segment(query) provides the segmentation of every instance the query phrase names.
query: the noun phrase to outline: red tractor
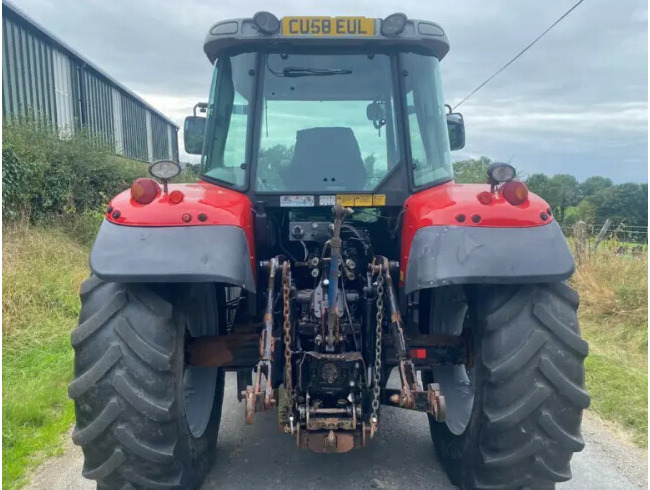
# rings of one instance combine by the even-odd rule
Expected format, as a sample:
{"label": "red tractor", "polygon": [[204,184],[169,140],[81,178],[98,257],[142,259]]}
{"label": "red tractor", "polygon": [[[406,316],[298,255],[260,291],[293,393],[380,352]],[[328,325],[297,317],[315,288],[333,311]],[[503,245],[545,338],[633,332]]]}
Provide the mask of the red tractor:
{"label": "red tractor", "polygon": [[[98,481],[98,488],[194,488],[200,486],[215,450],[227,370],[236,372],[237,392],[246,422],[253,423],[257,411],[276,410],[281,437],[293,437],[298,447],[318,452],[345,452],[371,444],[382,432],[381,405],[428,413],[433,445],[452,483],[464,489],[550,488],[570,478],[571,454],[584,448],[579,424],[590,399],[584,388],[584,360],[588,351],[577,324],[578,294],[565,283],[575,269],[571,253],[547,203],[527,190],[507,163],[490,166],[485,185],[454,184],[450,152],[465,146],[463,117],[446,109],[441,89],[440,64],[450,45],[439,25],[395,14],[383,19],[353,17],[278,17],[263,11],[253,17],[217,22],[206,36],[204,51],[215,68],[208,102],[198,104],[184,126],[185,151],[201,155],[201,178],[194,184],[168,183],[181,170],[175,162],[158,161],[149,168],[154,179],[139,179],[111,201],[89,259],[93,275],[82,285],[79,327],[71,334],[75,353],[75,378],[68,389],[77,409],[73,441],[82,446],[85,457],[84,476]],[[385,381],[396,368],[400,389],[388,389]]]}

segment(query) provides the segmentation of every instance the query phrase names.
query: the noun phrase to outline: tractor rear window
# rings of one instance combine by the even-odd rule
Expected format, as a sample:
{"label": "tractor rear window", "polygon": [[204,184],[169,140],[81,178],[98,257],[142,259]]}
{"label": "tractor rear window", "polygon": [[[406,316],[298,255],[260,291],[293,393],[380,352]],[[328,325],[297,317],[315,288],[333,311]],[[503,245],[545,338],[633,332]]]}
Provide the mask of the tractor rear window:
{"label": "tractor rear window", "polygon": [[313,192],[362,191],[374,189],[400,160],[400,151],[397,143],[394,100],[390,58],[386,55],[340,55],[268,54],[264,72],[262,110],[260,122],[260,141],[256,179],[256,190],[264,192]]}

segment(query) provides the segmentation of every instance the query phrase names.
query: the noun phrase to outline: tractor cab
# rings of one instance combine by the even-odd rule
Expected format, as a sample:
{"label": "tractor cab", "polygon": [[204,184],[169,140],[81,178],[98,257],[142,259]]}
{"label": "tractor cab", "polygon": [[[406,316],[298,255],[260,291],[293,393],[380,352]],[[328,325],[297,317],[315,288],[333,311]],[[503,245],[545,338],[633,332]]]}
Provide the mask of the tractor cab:
{"label": "tractor cab", "polygon": [[450,151],[464,146],[464,128],[461,114],[448,114],[442,93],[440,62],[449,49],[444,31],[434,23],[407,19],[403,14],[396,14],[383,20],[357,17],[287,17],[280,20],[263,11],[250,19],[239,19],[220,22],[210,29],[203,49],[215,66],[206,117],[188,117],[185,123],[185,148],[188,153],[201,155],[202,177],[205,181],[246,193],[267,207],[331,207],[336,202],[369,206],[402,206],[409,194],[453,179]]}

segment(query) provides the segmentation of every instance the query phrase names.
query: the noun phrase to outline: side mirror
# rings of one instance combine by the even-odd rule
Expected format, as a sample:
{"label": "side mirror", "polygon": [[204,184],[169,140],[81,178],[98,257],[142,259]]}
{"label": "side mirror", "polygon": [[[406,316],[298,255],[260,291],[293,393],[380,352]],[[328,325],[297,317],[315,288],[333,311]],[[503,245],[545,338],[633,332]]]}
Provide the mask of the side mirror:
{"label": "side mirror", "polygon": [[383,103],[376,101],[369,103],[366,110],[367,112],[367,120],[372,121],[380,120],[385,118],[385,111]]}
{"label": "side mirror", "polygon": [[465,130],[463,117],[461,113],[448,113],[446,116],[449,136],[450,148],[452,151],[464,148],[465,144]]}
{"label": "side mirror", "polygon": [[373,126],[377,129],[379,129],[386,124],[386,119],[384,102],[375,101],[367,105],[367,119],[373,122]]}
{"label": "side mirror", "polygon": [[203,150],[203,145],[206,123],[206,119],[202,117],[192,116],[185,117],[183,134],[185,151],[189,154],[201,155]]}

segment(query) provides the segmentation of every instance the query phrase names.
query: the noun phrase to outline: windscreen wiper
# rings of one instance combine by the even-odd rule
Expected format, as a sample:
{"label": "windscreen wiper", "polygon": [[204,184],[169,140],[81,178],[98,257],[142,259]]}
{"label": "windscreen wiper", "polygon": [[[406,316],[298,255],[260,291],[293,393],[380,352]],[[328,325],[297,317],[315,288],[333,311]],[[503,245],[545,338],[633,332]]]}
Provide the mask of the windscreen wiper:
{"label": "windscreen wiper", "polygon": [[320,76],[345,75],[351,74],[353,70],[345,69],[319,69],[315,68],[293,67],[285,67],[282,71],[283,76],[288,77]]}

